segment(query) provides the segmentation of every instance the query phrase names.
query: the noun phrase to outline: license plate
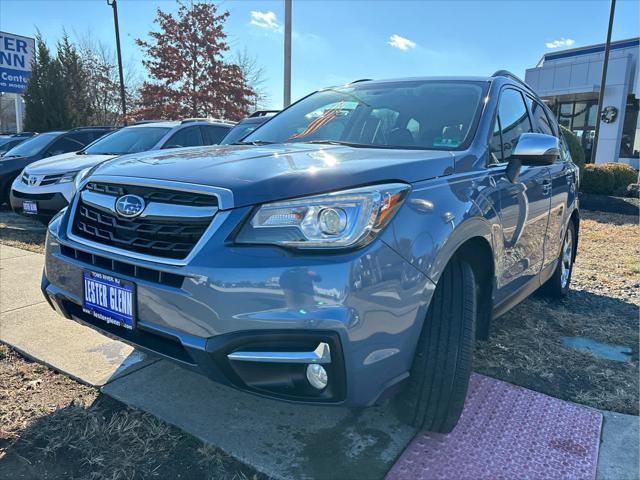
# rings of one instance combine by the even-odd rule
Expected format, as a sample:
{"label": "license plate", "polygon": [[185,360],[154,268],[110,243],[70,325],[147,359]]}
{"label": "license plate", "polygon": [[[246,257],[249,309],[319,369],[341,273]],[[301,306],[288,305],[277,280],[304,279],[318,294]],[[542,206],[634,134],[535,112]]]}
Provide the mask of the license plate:
{"label": "license plate", "polygon": [[134,307],[135,303],[135,284],[112,276],[96,272],[83,271],[83,311],[105,322],[132,330],[135,325]]}
{"label": "license plate", "polygon": [[37,203],[34,201],[23,201],[23,212],[26,214],[36,215],[38,212]]}

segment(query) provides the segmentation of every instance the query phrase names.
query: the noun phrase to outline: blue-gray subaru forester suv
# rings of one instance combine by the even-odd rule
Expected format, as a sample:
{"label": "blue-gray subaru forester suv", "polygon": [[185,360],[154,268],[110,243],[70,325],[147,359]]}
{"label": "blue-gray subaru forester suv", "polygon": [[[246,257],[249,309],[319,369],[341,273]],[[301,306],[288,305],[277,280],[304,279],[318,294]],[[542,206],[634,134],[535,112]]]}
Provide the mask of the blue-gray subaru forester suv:
{"label": "blue-gray subaru forester suv", "polygon": [[49,224],[42,289],[53,307],[61,314],[242,390],[278,399],[316,404],[371,405],[396,393],[399,404],[414,424],[433,431],[450,432],[461,414],[469,379],[474,339],[486,337],[491,321],[540,288],[555,298],[567,294],[578,238],[577,173],[553,114],[528,86],[503,70],[487,78],[425,78],[358,82],[315,92],[287,108],[236,145],[182,149],[127,155],[98,166],[82,183],[70,206]]}

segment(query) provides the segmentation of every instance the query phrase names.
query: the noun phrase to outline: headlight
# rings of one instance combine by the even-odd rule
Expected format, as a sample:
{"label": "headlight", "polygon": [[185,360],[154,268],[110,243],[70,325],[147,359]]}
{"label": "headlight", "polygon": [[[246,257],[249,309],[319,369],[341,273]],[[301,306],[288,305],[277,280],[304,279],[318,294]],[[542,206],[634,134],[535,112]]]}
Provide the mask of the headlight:
{"label": "headlight", "polygon": [[402,203],[410,188],[408,184],[393,184],[378,185],[262,205],[243,227],[235,239],[236,243],[249,244],[270,244],[307,249],[325,249],[346,248],[365,245],[371,241],[382,228],[386,226]]}
{"label": "headlight", "polygon": [[68,183],[74,181],[76,177],[79,172],[78,171],[74,171],[72,172],[67,172],[59,179],[58,183]]}
{"label": "headlight", "polygon": [[75,186],[76,190],[78,190],[80,185],[84,179],[88,176],[93,167],[89,167],[77,172],[77,173],[75,177]]}

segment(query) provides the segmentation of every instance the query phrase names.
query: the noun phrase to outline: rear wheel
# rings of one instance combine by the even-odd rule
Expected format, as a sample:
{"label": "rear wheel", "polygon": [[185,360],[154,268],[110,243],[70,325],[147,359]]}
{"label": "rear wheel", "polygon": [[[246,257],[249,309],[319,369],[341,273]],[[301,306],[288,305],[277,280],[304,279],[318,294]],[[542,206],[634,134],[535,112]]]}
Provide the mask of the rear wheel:
{"label": "rear wheel", "polygon": [[400,398],[404,414],[413,425],[430,431],[448,433],[455,427],[463,410],[470,375],[473,349],[477,294],[473,270],[468,264],[454,257],[447,266],[437,284],[418,343],[408,386]]}
{"label": "rear wheel", "polygon": [[553,275],[542,287],[542,293],[550,297],[559,298],[566,296],[569,290],[575,255],[576,235],[574,224],[570,222],[565,235],[560,255],[558,259],[556,268]]}

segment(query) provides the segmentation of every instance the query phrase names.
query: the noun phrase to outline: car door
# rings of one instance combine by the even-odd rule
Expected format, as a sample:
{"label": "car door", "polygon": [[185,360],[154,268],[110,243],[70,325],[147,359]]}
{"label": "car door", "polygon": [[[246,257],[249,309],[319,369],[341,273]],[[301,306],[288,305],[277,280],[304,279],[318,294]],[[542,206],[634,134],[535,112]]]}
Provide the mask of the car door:
{"label": "car door", "polygon": [[556,136],[560,141],[561,158],[549,167],[551,187],[549,219],[545,241],[543,267],[553,264],[559,256],[563,238],[567,206],[570,202],[570,197],[576,194],[575,189],[575,169],[572,164],[568,149],[557,124],[550,111],[537,101],[528,96],[527,101],[535,132]]}
{"label": "car door", "polygon": [[516,181],[512,182],[506,177],[506,167],[521,134],[533,131],[531,120],[522,94],[518,89],[507,87],[501,92],[490,149],[490,158],[493,162],[492,168],[496,170],[492,175],[500,192],[499,214],[502,231],[502,241],[498,255],[496,303],[499,303],[535,277],[541,270],[544,260],[544,246],[550,207],[551,186],[549,168],[545,166],[523,166]]}
{"label": "car door", "polygon": [[198,126],[192,126],[181,129],[172,135],[162,147],[162,149],[176,148],[185,147],[200,146],[204,144],[201,132]]}

